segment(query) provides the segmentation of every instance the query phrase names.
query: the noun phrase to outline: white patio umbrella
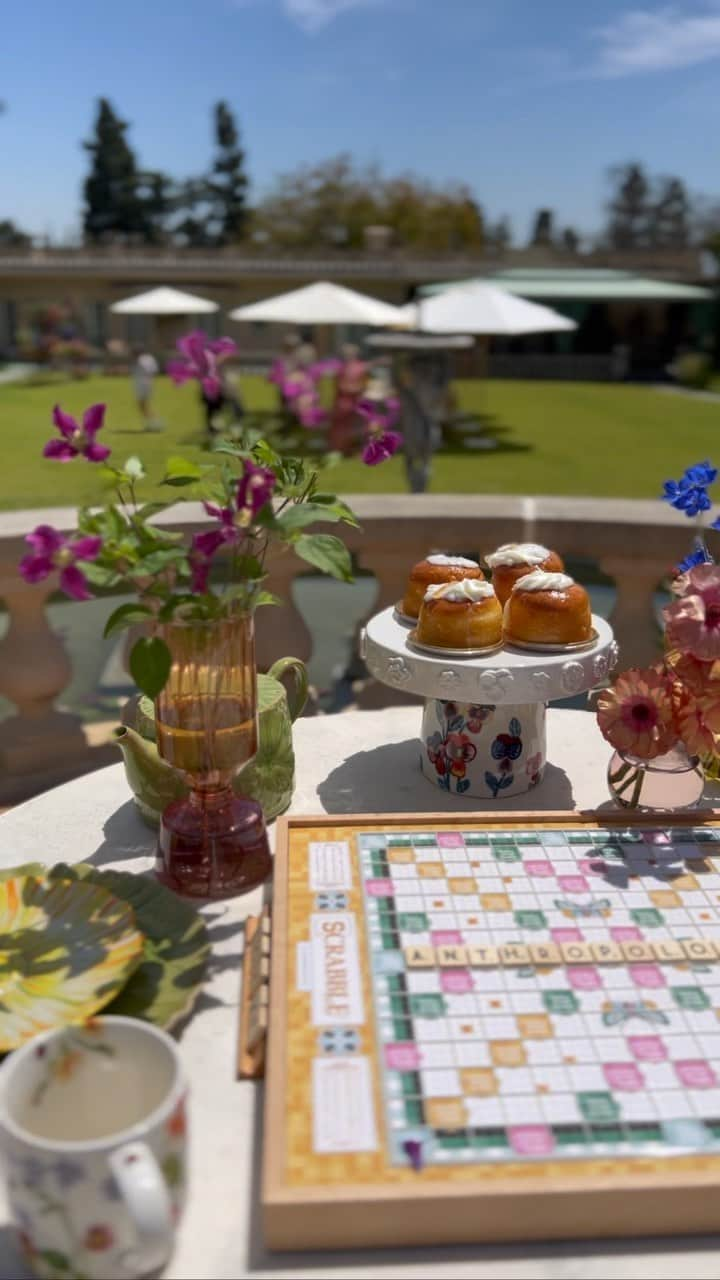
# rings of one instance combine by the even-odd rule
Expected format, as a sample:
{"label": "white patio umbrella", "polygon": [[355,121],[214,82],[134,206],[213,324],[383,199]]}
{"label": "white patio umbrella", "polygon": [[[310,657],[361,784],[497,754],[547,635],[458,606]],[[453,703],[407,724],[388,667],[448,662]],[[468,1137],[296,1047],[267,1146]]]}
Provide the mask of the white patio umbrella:
{"label": "white patio umbrella", "polygon": [[111,306],[110,310],[115,314],[128,315],[173,316],[184,316],[213,313],[219,310],[219,303],[190,294],[164,285],[119,301]]}
{"label": "white patio umbrella", "polygon": [[312,284],[262,301],[237,308],[229,313],[231,319],[239,321],[296,324],[301,325],[327,325],[394,326],[403,323],[402,309],[383,302],[362,293],[328,282],[317,282]]}
{"label": "white patio umbrella", "polygon": [[534,333],[572,331],[577,328],[576,323],[552,309],[516,296],[492,284],[480,281],[458,284],[401,308],[404,323],[426,333],[457,333],[493,336],[498,335],[517,336]]}

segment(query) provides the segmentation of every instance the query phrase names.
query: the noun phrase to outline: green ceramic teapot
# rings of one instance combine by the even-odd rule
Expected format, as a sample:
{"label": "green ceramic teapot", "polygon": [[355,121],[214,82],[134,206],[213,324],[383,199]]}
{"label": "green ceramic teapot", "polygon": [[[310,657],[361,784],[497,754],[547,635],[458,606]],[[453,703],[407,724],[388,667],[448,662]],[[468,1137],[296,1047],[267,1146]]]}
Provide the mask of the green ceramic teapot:
{"label": "green ceramic teapot", "polygon": [[[294,757],[292,739],[292,723],[303,711],[308,695],[308,672],[300,659],[289,657],[276,661],[267,674],[258,673],[259,745],[257,755],[238,774],[234,782],[236,791],[261,803],[267,822],[273,819],[289,807],[294,788]],[[119,725],[112,734],[122,752],[127,779],[142,817],[152,826],[158,826],[163,809],[173,800],[188,795],[188,790],[182,776],[159,756],[155,742],[155,723],[153,702],[142,696],[131,707],[128,724]],[[280,679],[288,674],[293,677],[288,694]]]}

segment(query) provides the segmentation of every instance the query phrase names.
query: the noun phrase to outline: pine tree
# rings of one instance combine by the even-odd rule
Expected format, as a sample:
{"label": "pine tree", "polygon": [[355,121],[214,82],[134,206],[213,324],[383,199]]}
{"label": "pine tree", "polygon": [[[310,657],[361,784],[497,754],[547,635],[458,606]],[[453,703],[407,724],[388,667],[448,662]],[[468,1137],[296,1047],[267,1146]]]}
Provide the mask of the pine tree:
{"label": "pine tree", "polygon": [[631,163],[611,170],[610,176],[615,186],[614,194],[608,205],[609,218],[607,232],[610,245],[617,249],[633,249],[645,246],[648,239],[650,211],[650,190],[648,180],[641,165],[637,163]]}
{"label": "pine tree", "polygon": [[660,180],[657,193],[650,212],[649,221],[649,241],[653,247],[664,248],[686,248],[690,239],[690,203],[684,183],[678,178],[669,177]]}
{"label": "pine tree", "polygon": [[239,132],[232,111],[226,102],[222,101],[216,104],[214,111],[214,123],[217,152],[208,182],[208,190],[211,203],[210,221],[215,242],[222,245],[235,242],[242,238],[247,220],[247,207],[246,200],[248,181],[245,169],[245,153],[240,143]]}
{"label": "pine tree", "polygon": [[552,210],[548,209],[540,209],[535,216],[530,242],[530,246],[536,246],[548,247],[552,245],[555,239],[554,226],[554,215]]}
{"label": "pine tree", "polygon": [[84,233],[89,240],[99,241],[117,236],[144,236],[146,229],[144,205],[139,190],[139,177],[135,156],[125,137],[127,124],[118,117],[109,101],[103,97],[99,101],[93,139],[83,144],[92,156],[90,172],[84,184],[85,209],[83,219]]}

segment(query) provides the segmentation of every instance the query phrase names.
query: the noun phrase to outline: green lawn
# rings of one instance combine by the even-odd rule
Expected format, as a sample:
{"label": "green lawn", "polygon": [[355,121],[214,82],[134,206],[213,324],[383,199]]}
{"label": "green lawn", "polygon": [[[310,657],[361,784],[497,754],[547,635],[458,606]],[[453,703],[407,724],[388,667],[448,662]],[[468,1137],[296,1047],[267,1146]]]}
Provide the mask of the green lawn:
{"label": "green lawn", "polygon": [[[716,442],[720,421],[720,405],[638,386],[558,382],[501,381],[457,383],[459,407],[484,413],[501,446],[495,452],[471,454],[446,452],[435,458],[432,491],[464,493],[553,494],[642,497],[657,496],[663,478],[677,475],[692,461],[720,455]],[[203,453],[200,409],[196,387],[175,388],[167,379],[158,380],[155,402],[157,413],[167,423],[165,432],[155,435],[141,432],[128,378],[96,378],[57,385],[0,385],[0,436],[3,460],[0,470],[0,509],[69,505],[100,498],[98,470],[85,462],[64,466],[41,458],[42,445],[53,433],[49,415],[56,400],[68,411],[77,413],[94,401],[106,401],[109,407],[102,437],[119,460],[138,452],[152,477],[160,475],[164,457],[170,452],[208,459]],[[374,469],[355,461],[341,463],[332,473],[332,487],[342,492],[403,492],[406,488],[400,459]],[[257,376],[244,379],[244,394],[248,409],[270,408],[275,391]]]}

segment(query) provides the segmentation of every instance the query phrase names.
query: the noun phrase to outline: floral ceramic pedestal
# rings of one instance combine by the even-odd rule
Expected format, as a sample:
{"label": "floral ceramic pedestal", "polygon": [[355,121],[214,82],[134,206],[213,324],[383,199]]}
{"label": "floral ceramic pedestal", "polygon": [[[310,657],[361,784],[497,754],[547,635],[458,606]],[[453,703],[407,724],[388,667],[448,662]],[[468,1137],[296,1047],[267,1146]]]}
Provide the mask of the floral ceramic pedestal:
{"label": "floral ceramic pedestal", "polygon": [[521,794],[535,786],[542,780],[546,759],[545,703],[497,705],[461,703],[428,699],[425,705],[422,726],[421,765],[423,774],[442,789],[453,794],[495,798]]}
{"label": "floral ceramic pedestal", "polygon": [[604,685],[618,658],[618,649],[608,622],[593,616],[597,639],[586,649],[543,654],[504,648],[484,657],[436,656],[414,649],[409,639],[409,628],[400,622],[391,607],[376,615],[367,625],[362,641],[362,653],[370,673],[381,682],[425,697],[420,744],[420,765],[425,778],[449,793],[485,799],[501,798],[524,793],[541,782],[546,762],[546,711],[548,703]]}

